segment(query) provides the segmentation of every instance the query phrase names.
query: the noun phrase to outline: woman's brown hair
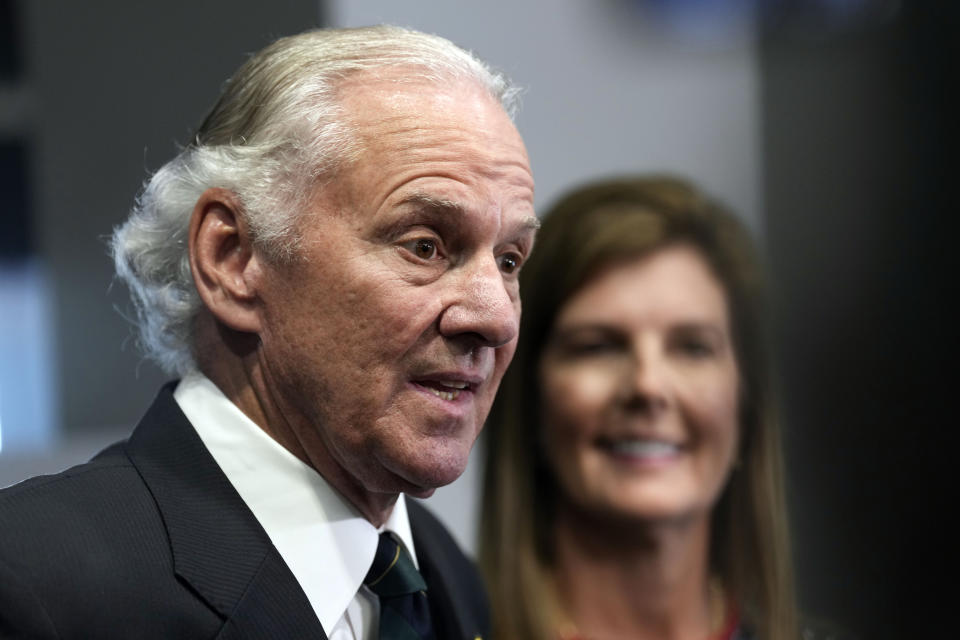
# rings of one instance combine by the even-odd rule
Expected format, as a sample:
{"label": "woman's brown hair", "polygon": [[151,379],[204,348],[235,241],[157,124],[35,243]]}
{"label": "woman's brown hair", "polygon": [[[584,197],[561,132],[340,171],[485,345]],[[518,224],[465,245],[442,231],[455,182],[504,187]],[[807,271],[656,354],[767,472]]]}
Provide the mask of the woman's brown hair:
{"label": "woman's brown hair", "polygon": [[795,614],[779,432],[772,389],[762,272],[750,235],[738,219],[685,181],[669,177],[628,177],[589,184],[566,195],[545,215],[534,252],[521,274],[522,319],[518,349],[502,384],[487,425],[487,453],[480,537],[480,560],[491,596],[497,637],[513,640],[556,640],[559,610],[552,582],[552,513],[558,488],[541,452],[538,363],[561,307],[601,269],[617,261],[647,255],[668,246],[683,244],[699,251],[723,286],[728,302],[743,390],[740,402],[740,446],[738,463],[719,499],[712,515],[711,568],[740,607],[742,619],[761,639],[777,640],[795,637]]}

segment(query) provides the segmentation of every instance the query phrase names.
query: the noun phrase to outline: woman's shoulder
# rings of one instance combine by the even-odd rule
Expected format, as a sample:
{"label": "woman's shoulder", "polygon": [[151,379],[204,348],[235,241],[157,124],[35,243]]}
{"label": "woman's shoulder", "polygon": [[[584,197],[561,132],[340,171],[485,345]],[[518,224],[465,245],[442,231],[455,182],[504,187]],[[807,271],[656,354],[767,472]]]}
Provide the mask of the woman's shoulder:
{"label": "woman's shoulder", "polygon": [[858,640],[857,636],[832,621],[815,618],[803,618],[801,625],[801,629],[800,640]]}
{"label": "woman's shoulder", "polygon": [[[860,640],[856,635],[829,621],[820,619],[804,619],[801,625],[798,640]],[[729,640],[768,640],[758,635],[748,627],[742,626],[737,628],[733,634],[729,636]]]}

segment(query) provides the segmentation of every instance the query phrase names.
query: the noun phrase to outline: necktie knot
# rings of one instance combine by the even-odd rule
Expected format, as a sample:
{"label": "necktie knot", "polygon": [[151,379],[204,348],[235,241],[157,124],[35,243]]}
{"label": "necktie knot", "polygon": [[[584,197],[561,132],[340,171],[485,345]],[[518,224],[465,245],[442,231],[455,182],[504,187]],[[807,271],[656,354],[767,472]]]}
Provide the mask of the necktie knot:
{"label": "necktie knot", "polygon": [[398,542],[391,533],[385,532],[380,535],[378,547],[373,562],[364,582],[372,591],[382,598],[396,597],[427,590],[426,584],[406,550]]}
{"label": "necktie knot", "polygon": [[426,584],[405,548],[388,532],[383,532],[380,536],[374,560],[363,583],[381,599],[380,635],[381,640],[419,640],[433,637],[428,603],[426,597]]}

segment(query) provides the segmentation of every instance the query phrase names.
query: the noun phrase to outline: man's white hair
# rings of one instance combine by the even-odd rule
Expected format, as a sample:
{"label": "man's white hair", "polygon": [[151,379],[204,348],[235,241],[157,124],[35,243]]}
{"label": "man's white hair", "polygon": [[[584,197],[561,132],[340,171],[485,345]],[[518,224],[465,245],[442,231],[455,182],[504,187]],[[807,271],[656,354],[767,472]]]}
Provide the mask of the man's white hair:
{"label": "man's white hair", "polygon": [[298,220],[307,197],[317,185],[332,178],[337,170],[358,156],[358,143],[346,121],[338,96],[345,80],[362,71],[370,72],[399,67],[409,68],[410,79],[444,84],[463,80],[484,87],[512,118],[519,92],[504,75],[491,70],[484,62],[443,38],[393,26],[345,29],[318,29],[278,40],[252,56],[229,81],[192,142],[147,180],[127,220],[114,231],[111,247],[117,274],[129,287],[136,310],[140,347],[168,374],[182,375],[196,367],[193,352],[193,323],[202,306],[191,276],[188,252],[188,225],[196,202],[206,189],[219,186],[236,194],[257,248],[271,261],[294,260],[298,254]]}

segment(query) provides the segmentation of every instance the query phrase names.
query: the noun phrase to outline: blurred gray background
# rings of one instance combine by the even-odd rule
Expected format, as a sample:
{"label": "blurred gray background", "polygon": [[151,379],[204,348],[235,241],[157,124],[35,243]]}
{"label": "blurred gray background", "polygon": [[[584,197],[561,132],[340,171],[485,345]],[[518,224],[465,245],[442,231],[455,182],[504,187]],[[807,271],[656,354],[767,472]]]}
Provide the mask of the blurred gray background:
{"label": "blurred gray background", "polygon": [[[955,82],[957,10],[952,2],[904,4],[887,0],[683,0],[548,0],[467,2],[366,0],[294,1],[209,0],[157,3],[0,0],[0,486],[75,464],[128,433],[165,379],[134,347],[126,291],[113,281],[106,238],[124,218],[144,179],[169,159],[211,106],[223,81],[251,53],[276,37],[311,27],[395,23],[440,34],[479,54],[527,88],[517,123],[529,149],[537,184],[537,205],[542,210],[565,190],[594,177],[643,170],[687,175],[743,215],[768,252],[774,286],[796,554],[803,606],[866,638],[899,638],[948,628],[933,591],[922,588],[925,568],[938,567],[947,544],[942,520],[949,464],[939,440],[947,419],[945,301],[947,156],[954,149],[956,104],[946,90]],[[464,477],[428,501],[468,549],[474,549],[482,445]]]}

